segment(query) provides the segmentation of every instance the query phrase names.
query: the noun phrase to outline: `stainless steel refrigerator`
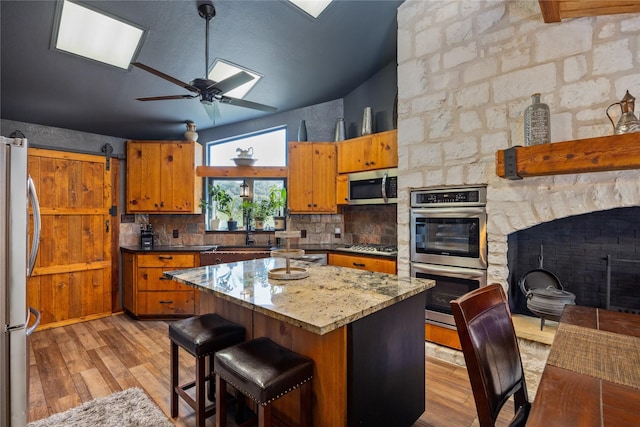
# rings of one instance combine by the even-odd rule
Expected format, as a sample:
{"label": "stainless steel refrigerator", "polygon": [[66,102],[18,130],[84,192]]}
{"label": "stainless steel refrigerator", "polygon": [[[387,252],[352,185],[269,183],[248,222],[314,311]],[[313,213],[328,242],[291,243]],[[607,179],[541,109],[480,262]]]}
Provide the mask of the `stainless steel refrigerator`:
{"label": "stainless steel refrigerator", "polygon": [[[33,182],[28,175],[27,138],[0,138],[0,322],[0,418],[0,427],[24,427],[28,420],[28,391],[29,385],[28,336],[38,325],[40,316],[37,310],[27,306],[27,280],[34,266],[38,249],[40,230],[40,217],[36,194]],[[29,202],[33,215],[33,225],[32,242],[28,242],[29,236]]]}

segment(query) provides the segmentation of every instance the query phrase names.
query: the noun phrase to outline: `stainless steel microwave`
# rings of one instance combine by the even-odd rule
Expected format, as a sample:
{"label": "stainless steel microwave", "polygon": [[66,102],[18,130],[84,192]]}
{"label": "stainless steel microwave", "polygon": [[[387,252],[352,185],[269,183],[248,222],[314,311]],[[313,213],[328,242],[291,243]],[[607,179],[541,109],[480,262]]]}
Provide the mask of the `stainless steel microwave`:
{"label": "stainless steel microwave", "polygon": [[397,181],[398,171],[396,167],[392,169],[386,169],[354,173],[348,174],[348,204],[353,205],[380,204],[390,204],[397,203]]}

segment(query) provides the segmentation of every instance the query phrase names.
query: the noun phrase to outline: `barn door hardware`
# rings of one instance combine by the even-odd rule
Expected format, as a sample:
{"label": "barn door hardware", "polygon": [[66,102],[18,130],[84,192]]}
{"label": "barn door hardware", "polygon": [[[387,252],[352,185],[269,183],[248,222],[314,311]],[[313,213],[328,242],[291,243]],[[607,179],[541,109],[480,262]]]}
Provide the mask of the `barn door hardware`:
{"label": "barn door hardware", "polygon": [[109,144],[107,143],[102,146],[101,150],[104,154],[105,152],[106,162],[106,170],[109,171],[110,169],[110,161],[113,151],[113,147]]}

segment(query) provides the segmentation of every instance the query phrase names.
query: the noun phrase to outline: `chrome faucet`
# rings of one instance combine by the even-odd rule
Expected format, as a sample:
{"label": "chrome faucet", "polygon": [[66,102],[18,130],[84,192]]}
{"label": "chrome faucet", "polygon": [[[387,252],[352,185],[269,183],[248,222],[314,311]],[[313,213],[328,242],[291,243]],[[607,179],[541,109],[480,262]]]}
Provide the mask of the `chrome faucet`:
{"label": "chrome faucet", "polygon": [[249,227],[246,227],[245,244],[247,246],[251,245],[255,243],[255,240],[250,239],[250,237],[252,234],[250,231]]}
{"label": "chrome faucet", "polygon": [[251,217],[250,210],[246,208],[245,213],[246,214],[245,221],[245,228],[246,232],[245,237],[245,246],[248,246],[255,243],[255,240],[253,240],[249,237],[252,235],[251,230],[250,221],[251,223]]}

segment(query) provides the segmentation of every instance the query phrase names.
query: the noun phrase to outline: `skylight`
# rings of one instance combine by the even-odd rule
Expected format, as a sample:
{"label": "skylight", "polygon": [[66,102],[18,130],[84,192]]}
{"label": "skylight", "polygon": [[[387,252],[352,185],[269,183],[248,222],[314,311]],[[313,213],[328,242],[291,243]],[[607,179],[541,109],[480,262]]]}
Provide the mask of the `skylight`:
{"label": "skylight", "polygon": [[314,18],[318,18],[319,15],[328,7],[332,0],[288,0],[292,3]]}
{"label": "skylight", "polygon": [[130,24],[79,5],[65,0],[59,13],[59,24],[56,38],[54,35],[55,48],[64,51],[128,70],[129,65],[138,49],[144,31]]}
{"label": "skylight", "polygon": [[243,98],[248,92],[258,81],[262,76],[255,72],[231,63],[218,58],[214,61],[214,65],[209,73],[208,78],[216,82],[219,82],[238,73],[238,72],[242,71],[246,72],[252,76],[252,80],[230,91],[224,93],[225,96],[236,98]]}

